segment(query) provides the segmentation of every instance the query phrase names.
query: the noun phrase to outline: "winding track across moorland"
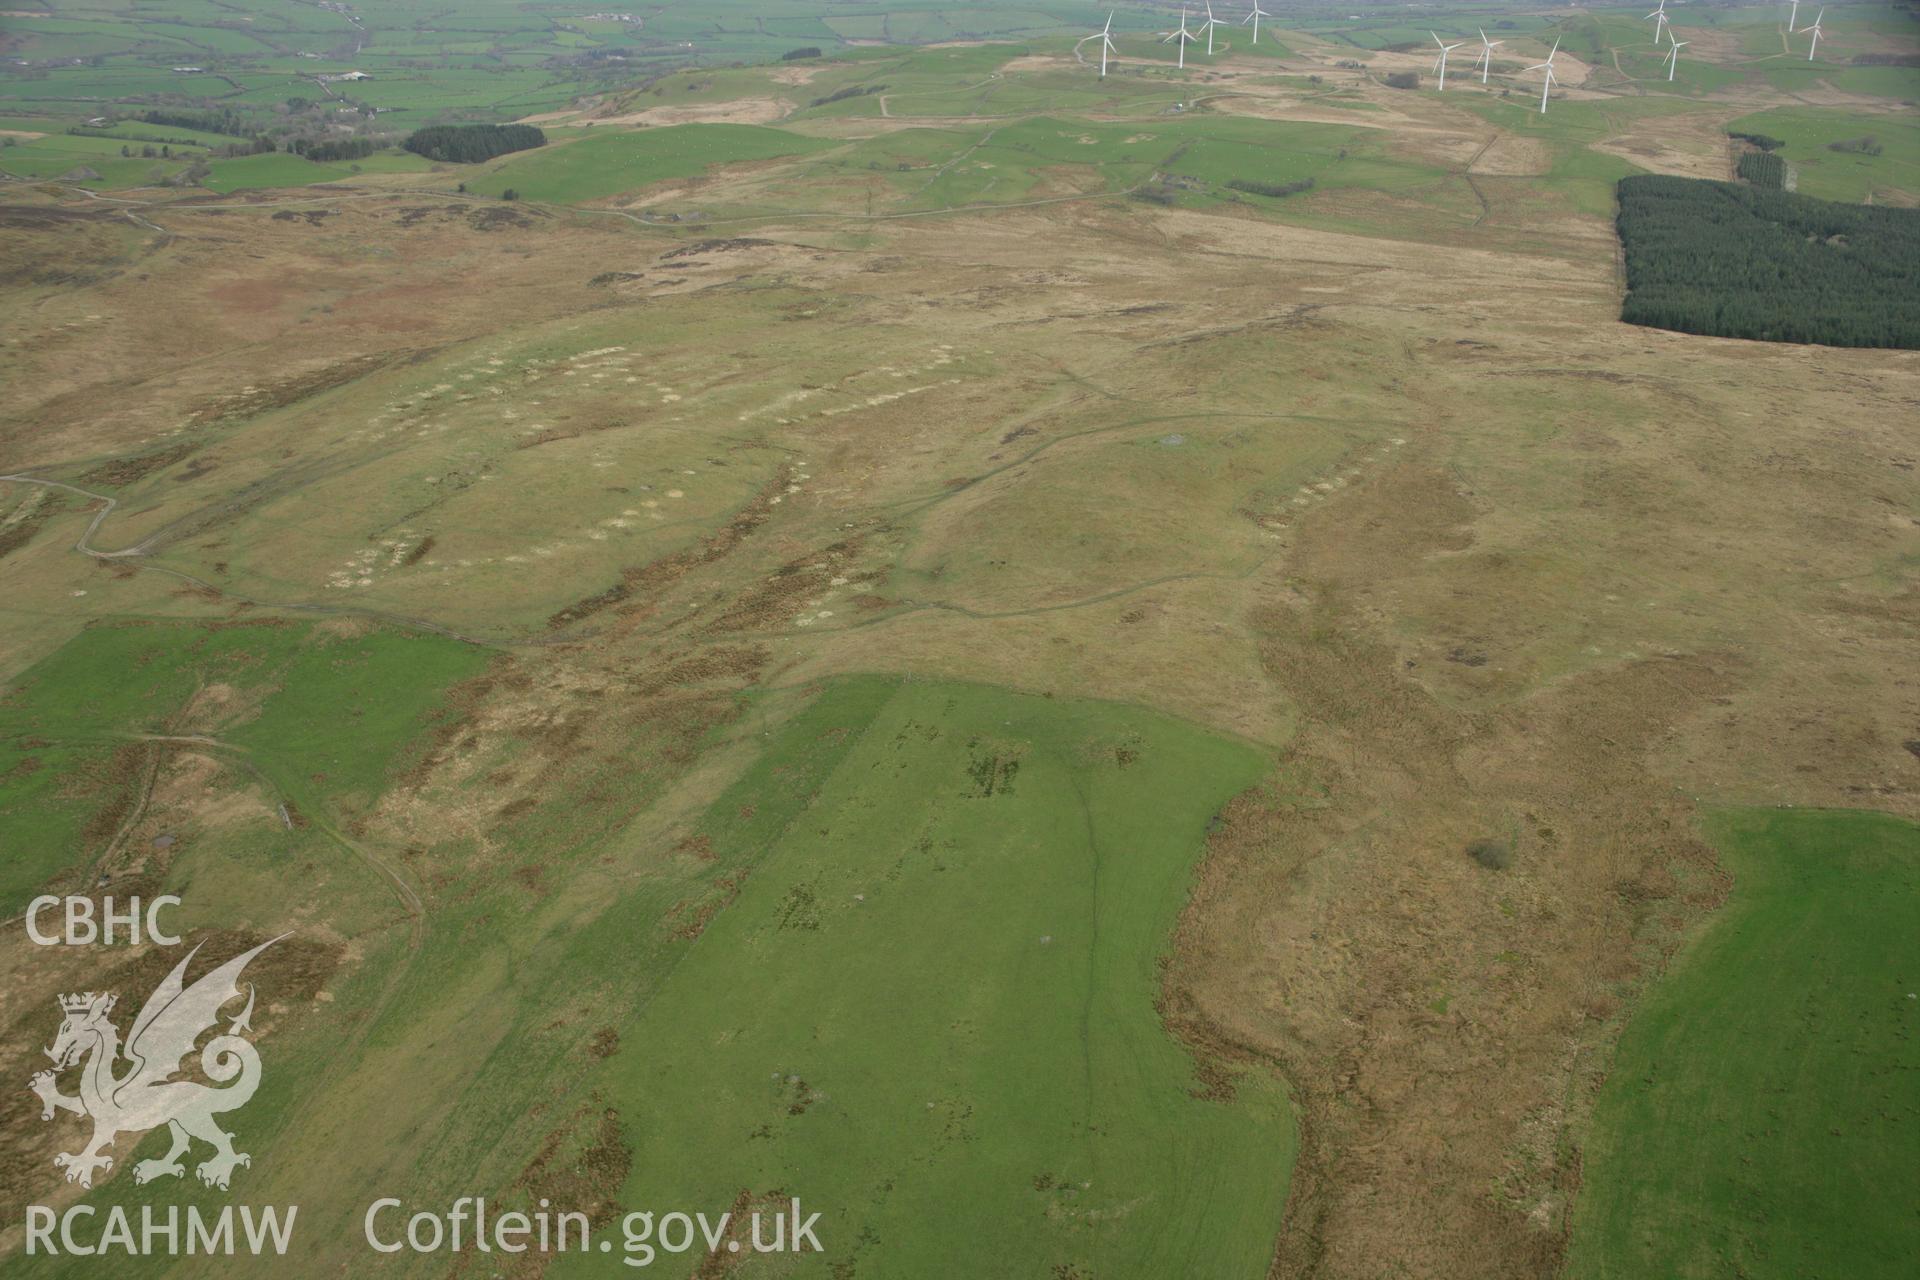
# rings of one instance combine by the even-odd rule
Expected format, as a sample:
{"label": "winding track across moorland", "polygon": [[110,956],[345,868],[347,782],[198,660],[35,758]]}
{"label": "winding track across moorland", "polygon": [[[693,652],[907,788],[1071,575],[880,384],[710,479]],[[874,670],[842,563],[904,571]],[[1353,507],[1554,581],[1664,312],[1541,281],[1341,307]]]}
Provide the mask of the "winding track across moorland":
{"label": "winding track across moorland", "polygon": [[486,648],[532,646],[553,643],[551,639],[537,637],[506,641],[488,640],[468,635],[427,619],[352,606],[268,600],[234,594],[216,584],[170,566],[139,562],[137,558],[147,554],[142,543],[110,552],[91,546],[91,539],[118,504],[118,499],[63,482],[17,473],[0,475],[0,481],[42,486],[66,491],[102,504],[72,549],[96,560],[131,564],[136,568],[164,574],[237,603],[255,607],[364,618],[442,635],[460,642]]}

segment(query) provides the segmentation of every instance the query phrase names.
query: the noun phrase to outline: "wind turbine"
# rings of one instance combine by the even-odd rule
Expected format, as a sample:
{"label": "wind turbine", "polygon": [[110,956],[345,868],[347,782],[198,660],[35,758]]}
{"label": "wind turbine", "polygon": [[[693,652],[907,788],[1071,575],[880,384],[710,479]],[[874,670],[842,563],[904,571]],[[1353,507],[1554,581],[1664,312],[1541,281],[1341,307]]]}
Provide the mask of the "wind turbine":
{"label": "wind turbine", "polygon": [[1657,45],[1662,34],[1669,25],[1664,9],[1665,0],[1661,0],[1657,9],[1644,16],[1647,18],[1652,18],[1656,20],[1656,32],[1654,41]]}
{"label": "wind turbine", "polygon": [[1115,51],[1115,47],[1110,37],[1110,30],[1113,13],[1111,10],[1105,26],[1100,34],[1101,43],[1101,54],[1100,75],[1103,79],[1107,73],[1107,66],[1109,54]]}
{"label": "wind turbine", "polygon": [[1437,64],[1439,79],[1438,90],[1443,93],[1448,55],[1452,49],[1461,47],[1461,41],[1451,45],[1441,42],[1437,34],[1429,31],[1439,49]]}
{"label": "wind turbine", "polygon": [[1252,0],[1252,7],[1248,18],[1243,20],[1241,25],[1246,25],[1250,22],[1253,27],[1252,37],[1250,43],[1257,44],[1259,29],[1259,19],[1264,16],[1272,16],[1259,8],[1257,0]]}
{"label": "wind turbine", "polygon": [[1806,30],[1812,32],[1812,39],[1809,50],[1808,61],[1813,60],[1818,41],[1822,33],[1821,20],[1824,15],[1824,7],[1819,12],[1814,22]]}
{"label": "wind turbine", "polygon": [[1548,94],[1556,79],[1553,67],[1553,59],[1557,52],[1557,46],[1560,41],[1557,37],[1548,58],[1545,62],[1525,69],[1527,71],[1544,71],[1543,90],[1540,110],[1543,115],[1547,108]]}
{"label": "wind turbine", "polygon": [[1487,79],[1490,68],[1492,52],[1494,48],[1504,43],[1503,41],[1488,41],[1483,30],[1478,28],[1482,44],[1482,53],[1480,57],[1482,68],[1482,77],[1483,85],[1487,83]]}
{"label": "wind turbine", "polygon": [[1690,43],[1672,40],[1669,58],[1669,83],[1674,80],[1677,63],[1678,50]]}
{"label": "wind turbine", "polygon": [[1214,53],[1213,40],[1213,32],[1216,27],[1226,25],[1216,19],[1211,11],[1210,0],[1207,0],[1206,8],[1207,16],[1203,26],[1207,36],[1207,54],[1212,57]]}
{"label": "wind turbine", "polygon": [[1179,53],[1178,67],[1184,70],[1184,48],[1186,43],[1197,39],[1185,28],[1185,21],[1187,14],[1187,9],[1183,6],[1180,25],[1174,32],[1165,37],[1162,42],[1179,41],[1177,46]]}

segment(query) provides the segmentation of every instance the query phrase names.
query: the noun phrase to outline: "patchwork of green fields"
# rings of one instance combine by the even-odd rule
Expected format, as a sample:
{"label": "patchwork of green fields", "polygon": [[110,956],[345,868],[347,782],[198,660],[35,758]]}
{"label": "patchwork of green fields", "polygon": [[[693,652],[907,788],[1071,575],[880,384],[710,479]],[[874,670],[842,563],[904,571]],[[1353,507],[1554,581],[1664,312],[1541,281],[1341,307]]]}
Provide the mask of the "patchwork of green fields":
{"label": "patchwork of green fields", "polygon": [[821,1214],[829,1254],[881,1275],[939,1275],[992,1239],[996,1274],[1136,1276],[1257,1274],[1265,1268],[1295,1143],[1282,1085],[1258,1072],[1238,1076],[1231,1101],[1200,1099],[1190,1051],[1170,1038],[1155,1011],[1158,969],[1211,814],[1264,771],[1261,753],[1176,721],[1124,707],[1035,697],[983,686],[859,679],[836,683],[769,740],[759,762],[712,807],[698,831],[737,892],[691,945],[609,1059],[601,1087],[618,1107],[635,1156],[622,1203],[727,1208],[739,1194],[791,1194]]}
{"label": "patchwork of green fields", "polygon": [[1709,828],[1736,882],[1731,898],[1632,1016],[1597,1105],[1577,1210],[1570,1276],[1581,1280],[1742,1276],[1757,1279],[1832,1275],[1858,1280],[1909,1276],[1920,1249],[1920,1222],[1913,1213],[1913,1132],[1920,1114],[1920,827],[1879,813],[1764,809],[1723,814]]}

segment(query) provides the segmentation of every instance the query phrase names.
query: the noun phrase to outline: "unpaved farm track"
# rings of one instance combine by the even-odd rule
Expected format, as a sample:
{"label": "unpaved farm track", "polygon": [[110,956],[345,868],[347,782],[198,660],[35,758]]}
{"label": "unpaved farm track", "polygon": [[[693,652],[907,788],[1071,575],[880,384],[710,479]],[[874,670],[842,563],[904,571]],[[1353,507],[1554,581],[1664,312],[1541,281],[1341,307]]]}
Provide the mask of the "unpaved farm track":
{"label": "unpaved farm track", "polygon": [[510,640],[489,640],[465,634],[428,619],[363,608],[302,601],[278,601],[235,594],[199,576],[168,566],[142,562],[144,543],[116,550],[102,550],[92,545],[92,538],[118,504],[118,499],[68,483],[18,473],[0,475],[0,481],[41,486],[65,491],[102,504],[72,548],[78,553],[103,562],[126,563],[137,569],[163,574],[235,603],[265,609],[305,612],[330,616],[357,617],[437,634],[477,647],[490,648],[543,645],[556,642],[548,636]]}

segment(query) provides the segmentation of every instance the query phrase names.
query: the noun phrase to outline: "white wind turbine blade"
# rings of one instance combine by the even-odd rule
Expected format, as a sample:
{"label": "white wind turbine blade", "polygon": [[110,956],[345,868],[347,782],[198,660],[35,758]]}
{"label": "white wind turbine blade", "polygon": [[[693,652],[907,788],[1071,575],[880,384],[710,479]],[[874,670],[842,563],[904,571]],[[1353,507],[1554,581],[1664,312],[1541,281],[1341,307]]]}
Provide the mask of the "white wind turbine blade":
{"label": "white wind turbine blade", "polygon": [[1259,19],[1264,16],[1271,16],[1259,8],[1257,0],[1252,0],[1251,11],[1247,19],[1243,19],[1242,26],[1250,22],[1253,28],[1251,43],[1257,44],[1259,32]]}
{"label": "white wind turbine blade", "polygon": [[1556,80],[1552,62],[1553,57],[1557,54],[1558,40],[1557,38],[1546,62],[1523,69],[1527,72],[1536,71],[1544,71],[1540,112],[1545,114],[1550,89]]}
{"label": "white wind turbine blade", "polygon": [[1482,48],[1480,59],[1483,75],[1483,85],[1487,83],[1488,76],[1490,72],[1491,58],[1494,47],[1502,43],[1488,40],[1483,29],[1477,29],[1481,38]]}
{"label": "white wind turbine blade", "polygon": [[1216,28],[1222,25],[1212,14],[1210,0],[1207,0],[1206,9],[1207,16],[1202,29],[1206,32],[1207,42],[1207,52],[1210,57],[1214,54],[1214,33]]}

